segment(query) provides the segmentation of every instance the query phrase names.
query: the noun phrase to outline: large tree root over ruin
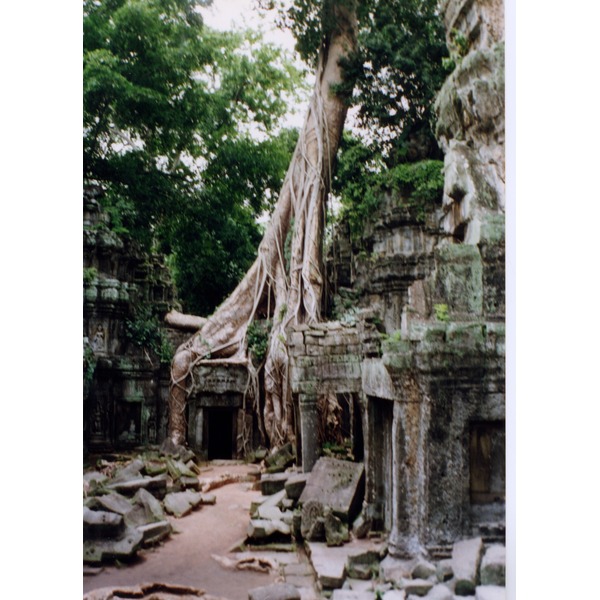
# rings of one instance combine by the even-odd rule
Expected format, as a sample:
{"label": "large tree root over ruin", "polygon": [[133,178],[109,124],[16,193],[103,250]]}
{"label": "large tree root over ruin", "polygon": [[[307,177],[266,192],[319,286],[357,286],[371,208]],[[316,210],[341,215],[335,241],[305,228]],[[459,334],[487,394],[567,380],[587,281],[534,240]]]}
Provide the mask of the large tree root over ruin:
{"label": "large tree root over ruin", "polygon": [[[292,402],[287,370],[288,361],[286,341],[289,328],[294,325],[320,321],[324,285],[322,244],[327,198],[329,192],[333,166],[347,113],[347,99],[333,92],[332,86],[344,82],[340,59],[350,54],[356,47],[356,19],[353,2],[331,2],[332,29],[323,41],[319,56],[314,90],[305,121],[272,217],[258,250],[257,258],[241,282],[195,335],[176,350],[171,369],[168,434],[175,444],[184,442],[186,429],[185,416],[186,399],[194,385],[192,369],[201,362],[215,358],[246,362],[250,374],[257,376],[249,358],[246,336],[248,326],[255,318],[269,318],[272,322],[264,368],[265,401],[262,426],[272,448],[294,439]],[[291,253],[284,252],[288,235],[291,241]]]}

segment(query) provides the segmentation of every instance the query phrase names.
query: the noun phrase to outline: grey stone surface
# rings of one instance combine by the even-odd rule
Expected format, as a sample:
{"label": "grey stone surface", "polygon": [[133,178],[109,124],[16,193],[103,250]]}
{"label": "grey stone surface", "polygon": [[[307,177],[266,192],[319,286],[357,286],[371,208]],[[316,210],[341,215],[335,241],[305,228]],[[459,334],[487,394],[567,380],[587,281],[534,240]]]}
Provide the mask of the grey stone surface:
{"label": "grey stone surface", "polygon": [[84,539],[115,538],[123,531],[124,523],[122,515],[107,511],[98,511],[92,510],[87,507],[83,507],[83,527]]}
{"label": "grey stone surface", "polygon": [[286,481],[284,486],[287,497],[293,500],[297,500],[299,499],[306,484],[309,475],[306,473],[298,473],[300,474],[293,475]]}
{"label": "grey stone surface", "polygon": [[261,476],[260,485],[262,494],[266,496],[270,496],[284,489],[285,482],[289,479],[289,474],[283,473],[275,473],[271,474],[264,474]]}
{"label": "grey stone surface", "polygon": [[481,562],[480,569],[480,581],[482,585],[488,585],[505,586],[506,560],[506,548],[501,545],[491,545],[486,551]]}
{"label": "grey stone surface", "polygon": [[276,583],[266,586],[259,587],[253,589],[248,592],[248,600],[301,600],[300,593],[296,587],[287,583]]}
{"label": "grey stone surface", "polygon": [[436,568],[436,576],[439,582],[444,582],[450,580],[453,576],[452,559],[451,558],[447,559],[443,559],[438,562]]}
{"label": "grey stone surface", "polygon": [[156,521],[162,521],[165,517],[164,511],[161,502],[145,489],[139,489],[133,497],[133,502],[143,507],[149,522]]}
{"label": "grey stone surface", "polygon": [[166,474],[162,474],[154,477],[145,477],[130,479],[122,481],[114,481],[106,486],[107,488],[115,491],[127,496],[133,495],[140,489],[146,489],[152,492],[155,496],[163,497],[166,492],[168,479]]}
{"label": "grey stone surface", "polygon": [[108,493],[110,494],[101,495],[96,497],[97,502],[106,510],[122,515],[124,515],[131,511],[133,507],[131,502],[124,496],[115,492]]}
{"label": "grey stone surface", "polygon": [[434,584],[430,581],[422,579],[413,579],[409,580],[404,580],[404,589],[407,595],[426,596],[431,589],[433,588]]}
{"label": "grey stone surface", "polygon": [[488,585],[477,586],[475,593],[475,600],[506,600],[506,588],[502,586]]}
{"label": "grey stone surface", "polygon": [[454,594],[450,588],[446,585],[442,584],[437,584],[432,587],[425,597],[428,600],[454,600]]}
{"label": "grey stone surface", "polygon": [[290,526],[280,520],[251,519],[247,529],[247,535],[249,539],[258,541],[266,539],[275,534],[282,534],[287,536],[291,534],[291,530]]}
{"label": "grey stone surface", "polygon": [[265,458],[265,463],[267,467],[267,472],[272,473],[283,471],[294,462],[295,458],[293,451],[292,445],[289,443],[278,449],[274,453],[268,454]]}
{"label": "grey stone surface", "polygon": [[172,533],[172,526],[168,521],[164,520],[159,522],[149,523],[145,525],[141,525],[137,529],[143,536],[143,544],[146,546],[156,544],[165,539]]}
{"label": "grey stone surface", "polygon": [[436,573],[436,565],[426,560],[421,558],[417,563],[413,569],[411,574],[413,579],[427,579]]}
{"label": "grey stone surface", "polygon": [[347,525],[342,522],[339,518],[334,515],[330,508],[325,511],[324,518],[325,538],[327,546],[339,546],[349,541],[349,533]]}
{"label": "grey stone surface", "polygon": [[317,500],[309,500],[303,504],[301,511],[301,535],[305,540],[312,541],[323,541],[325,533],[325,526],[323,517],[325,508],[321,502]]}
{"label": "grey stone surface", "polygon": [[327,547],[325,543],[319,542],[307,542],[306,546],[310,561],[322,587],[329,589],[338,589],[342,587],[347,570],[346,566],[349,561],[354,561],[355,564],[368,564],[373,562],[373,556],[378,556],[380,560],[386,550],[384,544],[366,540],[352,540],[347,544],[337,547]]}
{"label": "grey stone surface", "polygon": [[382,597],[382,600],[406,600],[406,592],[403,590],[398,590],[394,589],[385,592]]}
{"label": "grey stone surface", "polygon": [[456,583],[455,588],[455,594],[463,596],[472,594],[478,582],[478,573],[484,549],[482,538],[475,538],[468,540],[462,540],[453,544],[452,557],[452,566]]}
{"label": "grey stone surface", "polygon": [[355,463],[322,456],[317,462],[311,472],[299,501],[302,505],[311,500],[319,501],[330,507],[337,516],[347,523],[351,522],[358,513],[362,502],[364,491],[364,467],[362,463]]}
{"label": "grey stone surface", "polygon": [[167,512],[179,518],[188,514],[202,502],[202,494],[188,490],[185,491],[167,494],[164,499],[164,507]]}
{"label": "grey stone surface", "polygon": [[106,559],[121,559],[130,557],[136,553],[141,546],[143,539],[143,534],[135,529],[128,529],[120,539],[112,539],[86,540],[83,545],[83,560],[88,563],[95,564],[99,563]]}
{"label": "grey stone surface", "polygon": [[390,582],[397,584],[401,582],[406,578],[410,578],[412,572],[419,559],[411,559],[407,560],[395,558],[388,554],[380,563],[380,575],[383,581]]}
{"label": "grey stone surface", "polygon": [[376,600],[376,595],[374,591],[359,591],[349,590],[335,589],[332,595],[332,600]]}

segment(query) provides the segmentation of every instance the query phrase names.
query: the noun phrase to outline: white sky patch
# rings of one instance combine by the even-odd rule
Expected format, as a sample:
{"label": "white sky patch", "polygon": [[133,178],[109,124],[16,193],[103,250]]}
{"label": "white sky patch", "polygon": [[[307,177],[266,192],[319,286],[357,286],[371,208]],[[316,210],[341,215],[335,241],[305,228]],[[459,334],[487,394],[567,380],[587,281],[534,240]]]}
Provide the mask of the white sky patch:
{"label": "white sky patch", "polygon": [[[264,41],[284,49],[299,68],[306,68],[297,55],[295,49],[295,40],[290,31],[278,29],[275,23],[277,15],[275,10],[267,11],[259,11],[256,5],[256,0],[213,0],[213,4],[208,7],[202,7],[198,9],[208,27],[222,31],[230,31],[244,29],[253,29],[262,33]],[[309,100],[309,91],[302,100],[290,107],[288,115],[282,118],[282,126],[301,129]],[[314,76],[311,72],[306,79],[312,87]]]}

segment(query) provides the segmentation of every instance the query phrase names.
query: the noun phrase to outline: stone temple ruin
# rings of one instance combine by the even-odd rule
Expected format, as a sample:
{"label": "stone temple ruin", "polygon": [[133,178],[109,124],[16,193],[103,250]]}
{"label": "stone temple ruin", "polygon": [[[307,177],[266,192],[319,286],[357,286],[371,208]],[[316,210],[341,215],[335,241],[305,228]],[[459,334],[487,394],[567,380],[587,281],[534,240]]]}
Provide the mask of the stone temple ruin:
{"label": "stone temple ruin", "polygon": [[[505,513],[505,430],[504,37],[502,3],[471,0],[446,0],[443,5],[450,48],[460,34],[469,44],[436,101],[437,139],[445,153],[443,202],[424,218],[397,195],[388,193],[366,227],[363,243],[367,251],[358,252],[340,228],[329,256],[333,279],[330,284],[342,306],[338,320],[296,327],[289,337],[290,370],[296,418],[297,447],[292,450],[304,474],[312,470],[322,453],[322,403],[332,396],[342,412],[337,416],[354,462],[364,464],[362,503],[351,516],[362,533],[384,532],[391,557],[444,556],[457,540],[480,536],[485,542],[504,541]],[[117,240],[109,243],[98,233],[94,248],[98,270],[110,275],[85,288],[86,335],[97,359],[96,384],[86,398],[86,446],[91,450],[163,441],[166,430],[168,369],[146,359],[138,349],[118,358],[119,329],[132,286],[165,311],[175,305],[171,284],[161,277],[158,263],[125,267],[113,257],[127,255]],[[262,442],[252,401],[247,394],[248,377],[245,366],[213,361],[197,366],[187,412],[188,447],[204,458],[245,458]],[[174,345],[186,334],[170,329]],[[122,279],[121,274],[135,273],[133,282]]]}

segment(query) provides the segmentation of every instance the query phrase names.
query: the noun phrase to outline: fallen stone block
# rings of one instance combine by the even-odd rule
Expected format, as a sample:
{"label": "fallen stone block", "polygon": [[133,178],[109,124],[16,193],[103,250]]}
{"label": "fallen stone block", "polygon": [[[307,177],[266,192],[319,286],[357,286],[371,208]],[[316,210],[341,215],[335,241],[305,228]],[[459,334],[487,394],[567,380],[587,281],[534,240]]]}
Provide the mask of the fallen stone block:
{"label": "fallen stone block", "polygon": [[124,559],[133,556],[140,549],[143,539],[143,534],[135,529],[128,529],[121,539],[111,539],[89,540],[85,541],[83,545],[83,561],[87,563],[97,564],[106,559]]}
{"label": "fallen stone block", "polygon": [[334,515],[330,508],[325,509],[324,521],[325,537],[327,546],[340,546],[349,541],[349,533],[347,525],[342,522],[339,518]]}
{"label": "fallen stone block", "polygon": [[443,559],[438,562],[436,569],[436,576],[439,582],[445,582],[451,580],[453,577],[452,559]]}
{"label": "fallen stone block", "polygon": [[151,515],[149,516],[143,506],[135,505],[124,517],[125,524],[129,527],[137,528],[138,527],[153,522],[154,520]]}
{"label": "fallen stone block", "polygon": [[121,481],[113,482],[105,486],[109,489],[127,496],[132,496],[140,489],[145,489],[152,492],[158,499],[163,498],[166,493],[168,479],[166,474],[162,474],[154,477],[143,477]]}
{"label": "fallen stone block", "polygon": [[166,511],[178,518],[185,516],[191,512],[195,508],[201,504],[203,494],[187,490],[187,491],[171,493],[166,495],[163,502]]}
{"label": "fallen stone block", "polygon": [[342,587],[346,574],[346,569],[347,553],[334,552],[340,550],[344,548],[330,548],[329,550],[325,544],[317,542],[308,542],[308,546],[310,554],[310,560],[318,580],[321,587],[327,589],[338,589]]}
{"label": "fallen stone block", "polygon": [[428,580],[420,579],[414,579],[410,580],[405,580],[403,587],[407,595],[414,595],[420,597],[426,596],[431,589],[433,588],[434,584]]}
{"label": "fallen stone block", "polygon": [[216,496],[215,494],[211,494],[203,493],[201,497],[201,501],[200,504],[205,505],[215,505],[216,503]]}
{"label": "fallen stone block", "polygon": [[109,478],[104,474],[97,471],[92,471],[90,472],[84,473],[83,478],[84,481],[90,484],[94,483],[99,484],[106,482]]}
{"label": "fallen stone block", "polygon": [[399,585],[403,580],[411,577],[412,571],[417,563],[417,559],[412,559],[406,560],[395,558],[390,555],[387,555],[380,564],[380,575],[383,581],[392,583]]}
{"label": "fallen stone block", "polygon": [[300,473],[290,476],[284,485],[286,494],[289,499],[296,501],[299,499],[306,485],[308,479],[309,473]]}
{"label": "fallen stone block", "polygon": [[87,507],[83,507],[83,533],[84,539],[118,538],[125,528],[123,516],[110,511],[98,511],[92,510]]}
{"label": "fallen stone block", "polygon": [[285,535],[291,535],[291,531],[290,526],[281,521],[277,520],[255,519],[251,519],[247,529],[247,537],[251,540],[255,540],[259,541],[268,538],[277,533]]}
{"label": "fallen stone block", "polygon": [[156,522],[163,521],[165,517],[164,511],[161,502],[145,489],[142,488],[136,492],[133,498],[134,503],[144,508],[148,522]]}
{"label": "fallen stone block", "polygon": [[335,515],[346,523],[350,523],[359,512],[361,507],[364,494],[364,465],[360,463],[355,463],[327,457],[321,457],[317,462],[310,473],[299,501],[303,505],[311,500],[318,501],[331,507]]}
{"label": "fallen stone block", "polygon": [[301,534],[304,539],[310,541],[320,541],[324,540],[325,534],[324,514],[325,508],[321,502],[316,500],[311,500],[304,503],[301,510]]}
{"label": "fallen stone block", "polygon": [[483,557],[480,567],[480,582],[483,586],[488,585],[505,586],[506,556],[506,548],[501,545],[493,545],[488,548]]}
{"label": "fallen stone block", "polygon": [[266,463],[268,473],[274,473],[283,471],[295,461],[295,457],[291,443],[287,443],[281,448],[277,449],[274,453],[270,454],[265,457],[265,465]]}
{"label": "fallen stone block", "polygon": [[451,589],[447,586],[442,584],[438,584],[433,586],[426,596],[425,595],[426,600],[454,600],[454,594]]}
{"label": "fallen stone block", "polygon": [[475,600],[506,600],[506,588],[502,586],[488,585],[481,586],[477,586],[475,592]]}
{"label": "fallen stone block", "polygon": [[141,476],[141,471],[144,467],[144,462],[140,459],[135,459],[123,467],[117,470],[115,474],[112,479],[112,483],[122,482],[134,479],[139,479]]}
{"label": "fallen stone block", "polygon": [[200,491],[201,487],[201,484],[197,476],[181,476],[180,481],[184,488],[193,490]]}
{"label": "fallen stone block", "polygon": [[382,597],[382,600],[405,600],[406,598],[406,594],[404,590],[397,590],[393,589],[395,590],[390,590],[385,592]]}
{"label": "fallen stone block", "polygon": [[481,537],[457,542],[453,545],[452,556],[452,566],[456,583],[455,588],[455,595],[462,596],[472,595],[478,582],[478,573],[484,547]]}
{"label": "fallen stone block", "polygon": [[131,511],[133,507],[132,503],[124,496],[116,492],[111,492],[111,493],[96,497],[97,502],[106,510],[122,515],[124,515]]}
{"label": "fallen stone block", "polygon": [[152,461],[144,461],[144,472],[149,476],[156,476],[167,472],[167,467],[164,461],[150,460]]}
{"label": "fallen stone block", "polygon": [[267,506],[261,505],[257,508],[256,513],[259,519],[274,520],[283,520],[283,512],[276,506]]}
{"label": "fallen stone block", "polygon": [[158,543],[168,537],[172,531],[172,526],[167,520],[158,522],[146,524],[138,527],[138,531],[142,533],[143,537],[142,543],[145,546],[153,545]]}
{"label": "fallen stone block", "polygon": [[362,512],[358,516],[354,521],[352,528],[353,535],[358,539],[364,539],[368,534],[371,528],[371,520],[366,518]]}
{"label": "fallen stone block", "polygon": [[337,589],[333,591],[332,600],[376,600],[377,597],[374,591],[361,591],[347,590]]}
{"label": "fallen stone block", "polygon": [[368,550],[348,556],[347,565],[346,565],[349,576],[359,579],[369,579],[379,574],[380,554],[377,550]]}
{"label": "fallen stone block", "polygon": [[284,489],[285,482],[289,479],[289,474],[285,473],[275,473],[271,474],[262,474],[260,482],[261,493],[266,496],[270,496]]}
{"label": "fallen stone block", "polygon": [[411,573],[412,579],[427,579],[436,573],[436,566],[430,562],[424,559],[420,558]]}
{"label": "fallen stone block", "polygon": [[254,588],[248,592],[248,600],[301,600],[300,593],[296,587],[287,583],[276,583],[270,585]]}

